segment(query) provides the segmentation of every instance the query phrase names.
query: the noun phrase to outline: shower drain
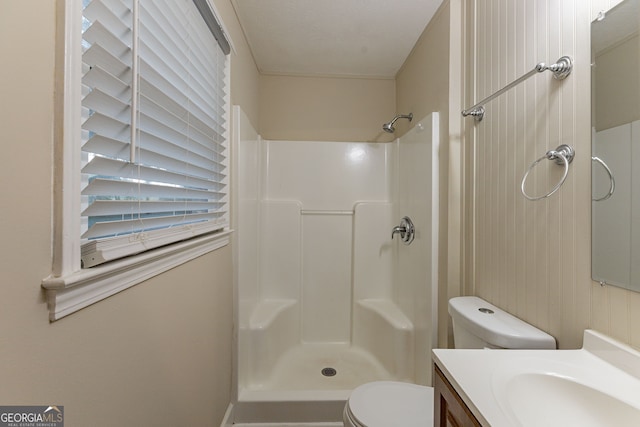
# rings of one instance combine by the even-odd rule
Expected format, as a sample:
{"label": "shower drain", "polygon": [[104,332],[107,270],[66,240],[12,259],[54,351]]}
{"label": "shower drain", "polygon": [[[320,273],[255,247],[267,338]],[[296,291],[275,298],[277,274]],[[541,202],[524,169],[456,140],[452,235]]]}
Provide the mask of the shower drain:
{"label": "shower drain", "polygon": [[327,377],[331,377],[336,375],[337,373],[336,369],[330,367],[326,367],[321,370],[322,375]]}

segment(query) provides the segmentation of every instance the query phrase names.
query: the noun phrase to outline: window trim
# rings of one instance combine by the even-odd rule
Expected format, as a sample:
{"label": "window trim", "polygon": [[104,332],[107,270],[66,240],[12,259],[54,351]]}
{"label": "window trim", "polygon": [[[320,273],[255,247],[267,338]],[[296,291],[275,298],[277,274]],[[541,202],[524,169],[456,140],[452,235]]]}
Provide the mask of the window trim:
{"label": "window trim", "polygon": [[[80,209],[81,203],[80,187],[81,117],[81,102],[82,54],[81,50],[82,30],[82,0],[65,0],[57,3],[58,32],[56,36],[56,72],[54,102],[55,117],[54,121],[53,224],[53,254],[51,274],[42,281],[41,285],[46,291],[50,322],[59,319],[177,266],[229,244],[232,231],[229,227],[221,231],[176,243],[89,269],[81,269]],[[227,128],[224,133],[228,152],[231,153],[230,134],[230,84],[231,56],[228,54],[225,68],[225,121]],[[233,45],[220,18],[219,23],[233,50]],[[206,2],[217,19],[219,15],[211,1]],[[232,186],[230,181],[227,188],[230,201]],[[227,168],[231,164],[227,158]]]}

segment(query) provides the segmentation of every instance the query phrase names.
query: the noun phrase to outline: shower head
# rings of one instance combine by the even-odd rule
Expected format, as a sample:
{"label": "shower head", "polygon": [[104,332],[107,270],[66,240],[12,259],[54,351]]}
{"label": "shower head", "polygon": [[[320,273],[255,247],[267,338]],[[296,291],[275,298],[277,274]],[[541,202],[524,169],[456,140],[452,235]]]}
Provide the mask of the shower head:
{"label": "shower head", "polygon": [[389,123],[387,123],[383,124],[383,130],[386,132],[390,133],[394,133],[395,132],[395,128],[393,126],[391,122]]}
{"label": "shower head", "polygon": [[413,116],[412,112],[406,115],[398,115],[393,118],[390,122],[383,124],[382,129],[386,132],[390,133],[394,133],[395,131],[394,123],[399,119],[402,118],[408,119],[411,123]]}

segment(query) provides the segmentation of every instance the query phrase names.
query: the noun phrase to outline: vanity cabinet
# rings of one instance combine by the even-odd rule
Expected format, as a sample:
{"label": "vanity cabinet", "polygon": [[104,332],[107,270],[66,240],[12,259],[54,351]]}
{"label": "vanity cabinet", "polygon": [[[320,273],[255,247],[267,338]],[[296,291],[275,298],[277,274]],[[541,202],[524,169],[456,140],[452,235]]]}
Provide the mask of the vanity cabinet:
{"label": "vanity cabinet", "polygon": [[439,368],[435,365],[434,394],[434,427],[480,427],[481,425],[446,378]]}

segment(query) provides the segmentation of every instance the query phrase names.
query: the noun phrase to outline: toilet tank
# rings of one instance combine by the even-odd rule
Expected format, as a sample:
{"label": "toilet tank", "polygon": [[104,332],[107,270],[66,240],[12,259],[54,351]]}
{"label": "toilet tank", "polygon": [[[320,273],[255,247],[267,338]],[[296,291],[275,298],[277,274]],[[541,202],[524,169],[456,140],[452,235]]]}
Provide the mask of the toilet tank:
{"label": "toilet tank", "polygon": [[449,305],[449,313],[452,317],[455,348],[493,348],[516,349],[556,349],[556,341],[552,336],[481,299],[473,296],[450,298]]}

